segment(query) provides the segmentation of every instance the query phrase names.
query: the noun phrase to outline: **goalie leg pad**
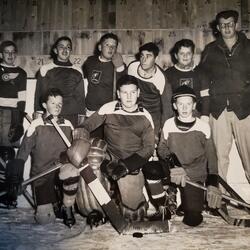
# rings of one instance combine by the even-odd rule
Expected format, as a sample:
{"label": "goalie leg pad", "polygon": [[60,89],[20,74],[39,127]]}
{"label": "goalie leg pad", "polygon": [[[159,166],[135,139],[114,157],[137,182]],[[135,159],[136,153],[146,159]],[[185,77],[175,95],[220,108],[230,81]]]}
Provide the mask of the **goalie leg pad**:
{"label": "goalie leg pad", "polygon": [[144,182],[144,178],[142,173],[141,172],[137,175],[128,175],[123,178],[118,179],[118,185],[120,193],[122,203],[129,208],[133,209],[137,209],[140,203],[145,201],[145,198],[143,192]]}
{"label": "goalie leg pad", "polygon": [[143,221],[143,220],[147,213],[148,205],[146,202],[141,202],[136,209],[133,209],[128,207],[121,203],[120,202],[120,206],[121,212],[125,219],[129,221],[129,222],[138,221]]}

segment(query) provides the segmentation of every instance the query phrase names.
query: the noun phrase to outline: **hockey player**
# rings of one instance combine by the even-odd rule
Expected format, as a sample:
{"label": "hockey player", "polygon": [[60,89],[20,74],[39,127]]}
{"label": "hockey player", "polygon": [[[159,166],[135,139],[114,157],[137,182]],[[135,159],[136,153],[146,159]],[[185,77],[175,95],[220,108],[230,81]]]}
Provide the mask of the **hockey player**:
{"label": "hockey player", "polygon": [[[73,127],[69,121],[60,117],[63,104],[62,92],[58,89],[52,88],[47,91],[43,97],[42,105],[45,110],[43,116],[33,120],[26,133],[17,156],[17,159],[24,164],[30,153],[32,156],[31,177],[41,173],[51,167],[51,165],[59,159],[61,152],[65,151],[67,148],[63,141],[48,119],[48,116],[52,115],[69,139],[71,140]],[[53,208],[53,204],[58,202],[57,193],[55,187],[57,182],[58,172],[53,172],[33,182],[32,186],[34,199],[37,207],[36,208],[35,220],[40,224],[54,223],[56,217]],[[72,211],[65,209],[65,217]]]}
{"label": "hockey player", "polygon": [[172,90],[175,91],[179,86],[186,85],[194,89],[197,98],[196,103],[196,109],[198,112],[198,116],[203,120],[207,122],[209,121],[209,84],[208,80],[206,76],[202,70],[194,64],[194,59],[193,61],[195,46],[192,40],[187,39],[183,39],[176,42],[172,51],[173,53],[172,57],[173,57],[174,66],[171,67],[166,70],[165,73],[172,87]]}
{"label": "hockey player", "polygon": [[137,78],[139,82],[140,94],[140,100],[143,106],[148,110],[152,117],[154,122],[156,139],[158,140],[159,136],[160,129],[166,120],[172,116],[172,111],[171,100],[172,92],[171,87],[167,80],[163,71],[155,62],[157,57],[159,53],[159,48],[154,43],[150,42],[145,44],[139,48],[139,53],[140,59],[131,63],[128,67],[128,74],[133,76]]}
{"label": "hockey player", "polygon": [[143,193],[144,179],[142,172],[140,170],[152,155],[154,150],[154,128],[151,116],[147,111],[137,103],[137,99],[140,93],[138,86],[138,80],[132,76],[125,75],[117,81],[117,93],[119,100],[104,104],[101,108],[85,121],[84,127],[90,132],[102,124],[104,124],[104,138],[107,143],[107,150],[110,157],[102,165],[102,171],[110,178],[117,181],[121,198],[120,207],[123,215],[130,221],[138,220],[142,220],[146,212],[147,206]]}
{"label": "hockey player", "polygon": [[[27,73],[23,69],[16,65],[17,47],[15,43],[11,41],[3,41],[0,46],[0,58],[1,62],[0,65],[0,127],[1,125],[0,134],[0,169],[1,173],[0,184],[0,191],[7,189],[8,191],[11,184],[10,181],[17,181],[19,178],[17,175],[16,168],[9,168],[8,162],[15,157],[14,147],[20,147],[20,139],[24,133],[23,124],[23,113],[25,109]],[[16,197],[9,193],[9,195],[0,197],[0,202],[2,202],[10,208],[17,206]],[[6,178],[8,174],[8,180],[6,184]],[[16,176],[17,180],[14,180]],[[10,175],[12,176],[10,180]]]}
{"label": "hockey player", "polygon": [[[204,199],[204,191],[195,187],[186,184],[186,179],[202,184],[207,183],[208,189],[206,197],[209,207],[214,208],[220,207],[221,203],[221,194],[217,186],[217,178],[218,174],[216,154],[214,148],[209,125],[198,118],[193,116],[193,112],[196,106],[196,96],[192,88],[184,85],[176,89],[173,95],[173,105],[178,114],[177,116],[169,119],[165,122],[162,132],[161,138],[158,147],[158,152],[161,159],[165,160],[172,154],[176,155],[181,165],[170,170],[171,182],[179,186],[181,194],[181,200],[184,213],[183,222],[190,226],[198,226],[203,220],[202,214]],[[152,197],[160,206],[164,206],[165,198],[166,194],[162,187],[162,183],[159,181],[148,187],[152,189],[153,196]],[[169,176],[168,169],[170,165],[160,166],[153,168],[153,172],[150,168],[144,169],[147,178],[155,179],[157,175],[162,178]]]}
{"label": "hockey player", "polygon": [[71,121],[74,127],[78,125],[85,113],[85,98],[83,76],[81,69],[77,67],[70,62],[70,57],[72,49],[72,40],[68,37],[64,36],[57,39],[51,50],[51,55],[53,62],[42,66],[38,74],[35,95],[34,109],[36,113],[36,118],[40,113],[40,117],[43,112],[43,108],[41,104],[41,98],[46,92],[50,88],[56,88],[60,89],[63,94],[64,101],[64,105],[62,109],[62,116]]}
{"label": "hockey player", "polygon": [[[116,52],[118,44],[118,38],[115,34],[111,33],[105,33],[100,39],[97,46],[96,54],[87,58],[82,67],[84,76],[87,80],[88,84],[87,88],[86,103],[87,111],[86,116],[89,117],[103,105],[106,103],[116,99],[116,79],[119,79],[126,71],[126,67],[120,54]],[[103,139],[103,125],[94,132],[92,132],[92,136],[98,136]]]}

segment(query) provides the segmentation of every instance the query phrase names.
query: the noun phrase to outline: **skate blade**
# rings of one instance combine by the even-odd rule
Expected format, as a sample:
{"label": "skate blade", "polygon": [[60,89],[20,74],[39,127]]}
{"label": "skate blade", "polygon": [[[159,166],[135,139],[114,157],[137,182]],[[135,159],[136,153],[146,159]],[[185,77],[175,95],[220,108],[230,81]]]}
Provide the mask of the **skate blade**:
{"label": "skate blade", "polygon": [[170,230],[170,222],[166,220],[164,221],[150,221],[134,222],[130,223],[122,232],[121,234],[124,235],[133,235],[134,233],[149,234],[153,234],[168,233]]}

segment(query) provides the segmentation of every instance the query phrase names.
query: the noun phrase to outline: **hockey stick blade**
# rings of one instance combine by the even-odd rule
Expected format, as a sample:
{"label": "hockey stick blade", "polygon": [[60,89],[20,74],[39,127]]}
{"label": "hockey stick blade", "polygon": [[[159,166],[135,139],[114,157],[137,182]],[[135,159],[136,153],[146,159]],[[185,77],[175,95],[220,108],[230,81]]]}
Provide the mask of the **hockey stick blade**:
{"label": "hockey stick blade", "polygon": [[133,222],[128,225],[123,231],[122,234],[125,235],[132,235],[136,233],[147,234],[153,234],[168,233],[170,230],[170,222],[168,221],[143,221],[139,222]]}

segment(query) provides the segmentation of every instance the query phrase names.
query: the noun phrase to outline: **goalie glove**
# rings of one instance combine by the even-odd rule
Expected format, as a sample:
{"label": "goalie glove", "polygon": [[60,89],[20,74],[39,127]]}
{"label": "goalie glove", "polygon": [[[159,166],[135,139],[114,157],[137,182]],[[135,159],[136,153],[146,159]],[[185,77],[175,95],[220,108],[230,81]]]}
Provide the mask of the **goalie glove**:
{"label": "goalie glove", "polygon": [[125,165],[125,164],[122,163],[118,161],[112,161],[104,160],[102,164],[101,165],[101,172],[108,178],[110,178],[116,181],[117,180],[127,175],[129,172]]}
{"label": "goalie glove", "polygon": [[118,164],[114,169],[111,176],[113,180],[118,180],[123,177],[127,175],[129,172],[128,168],[126,166],[122,161],[118,161]]}

